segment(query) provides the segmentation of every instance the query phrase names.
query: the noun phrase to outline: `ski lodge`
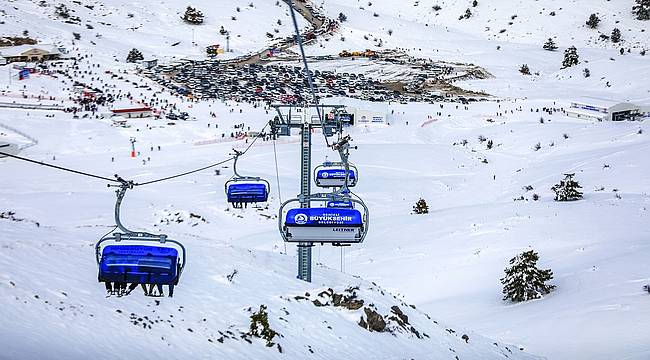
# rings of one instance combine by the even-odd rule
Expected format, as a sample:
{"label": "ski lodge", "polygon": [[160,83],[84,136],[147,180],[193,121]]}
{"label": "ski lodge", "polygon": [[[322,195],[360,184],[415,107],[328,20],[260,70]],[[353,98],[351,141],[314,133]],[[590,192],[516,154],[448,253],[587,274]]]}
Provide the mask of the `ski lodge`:
{"label": "ski lodge", "polygon": [[566,111],[567,116],[582,119],[601,121],[613,121],[636,120],[644,116],[646,112],[650,112],[650,108],[643,108],[642,106],[627,102],[594,98],[582,98],[571,102],[570,106]]}
{"label": "ski lodge", "polygon": [[58,48],[50,45],[21,45],[17,46],[0,48],[0,65],[15,62],[37,62],[60,59],[62,54]]}

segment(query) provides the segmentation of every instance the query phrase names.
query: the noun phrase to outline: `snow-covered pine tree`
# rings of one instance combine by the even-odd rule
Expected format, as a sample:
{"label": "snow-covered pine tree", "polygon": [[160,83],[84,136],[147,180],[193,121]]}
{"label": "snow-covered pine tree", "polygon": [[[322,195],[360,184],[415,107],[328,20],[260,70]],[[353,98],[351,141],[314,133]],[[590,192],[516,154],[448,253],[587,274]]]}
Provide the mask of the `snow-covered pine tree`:
{"label": "snow-covered pine tree", "polygon": [[573,173],[569,174],[564,174],[565,178],[561,180],[559,184],[556,184],[550,189],[555,192],[555,201],[573,201],[577,200],[582,199],[583,193],[578,190],[582,188],[577,181],[573,180],[574,175],[576,174]]}
{"label": "snow-covered pine tree", "polygon": [[202,12],[194,7],[188,6],[185,11],[184,15],[182,16],[182,20],[189,24],[197,25],[202,24],[204,20],[204,16]]}
{"label": "snow-covered pine tree", "polygon": [[557,49],[557,45],[555,43],[552,38],[549,38],[545,44],[544,42],[543,48],[548,51],[553,51]]}
{"label": "snow-covered pine tree", "polygon": [[578,64],[579,62],[579,58],[576,47],[575,46],[571,46],[565,50],[563,64],[562,62],[563,68],[565,68],[570,67]]}
{"label": "snow-covered pine tree", "polygon": [[621,38],[621,32],[618,28],[614,28],[613,30],[610,38],[613,43],[616,43],[620,42]]}
{"label": "snow-covered pine tree", "polygon": [[597,28],[600,21],[600,20],[596,14],[591,14],[589,18],[586,23],[589,27],[593,29]]}
{"label": "snow-covered pine tree", "polygon": [[133,63],[140,60],[143,60],[144,58],[141,52],[137,49],[133,48],[134,49],[131,49],[126,59],[126,62]]}
{"label": "snow-covered pine tree", "polygon": [[426,214],[430,211],[428,211],[428,206],[425,200],[421,198],[416,202],[416,203],[414,207],[413,208],[413,212],[416,214]]}
{"label": "snow-covered pine tree", "polygon": [[56,5],[54,14],[59,17],[64,19],[68,19],[70,17],[69,10],[65,4],[63,4],[59,3],[61,4]]}
{"label": "snow-covered pine tree", "polygon": [[343,23],[343,22],[347,21],[347,17],[344,13],[340,12],[338,16],[339,22]]}
{"label": "snow-covered pine tree", "polygon": [[527,64],[524,64],[520,67],[519,72],[522,74],[527,75],[531,75],[530,70]]}
{"label": "snow-covered pine tree", "polygon": [[650,20],[650,0],[636,0],[636,5],[633,6],[632,10],[634,15],[636,16],[637,20]]}
{"label": "snow-covered pine tree", "polygon": [[590,77],[591,73],[590,75],[590,71],[589,68],[585,68],[584,70],[583,68],[583,76],[586,78]]}
{"label": "snow-covered pine tree", "polygon": [[544,295],[548,294],[556,286],[545,283],[553,278],[553,273],[551,269],[541,270],[537,268],[537,263],[539,256],[533,249],[522,253],[511,259],[509,263],[512,266],[504,268],[505,276],[499,280],[504,286],[502,291],[504,295],[503,300],[510,300],[516,302],[526,301],[540,298]]}

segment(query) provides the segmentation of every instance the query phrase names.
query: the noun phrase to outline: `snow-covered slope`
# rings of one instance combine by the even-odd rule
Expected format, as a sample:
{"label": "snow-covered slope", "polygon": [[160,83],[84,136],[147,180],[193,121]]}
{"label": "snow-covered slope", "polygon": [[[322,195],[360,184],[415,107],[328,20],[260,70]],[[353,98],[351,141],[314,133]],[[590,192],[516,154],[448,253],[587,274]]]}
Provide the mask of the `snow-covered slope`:
{"label": "snow-covered slope", "polygon": [[[470,19],[458,20],[458,12],[463,13],[470,2],[445,1],[420,1],[418,6],[412,6],[412,2],[376,1],[360,1],[356,4],[347,1],[329,0],[323,4],[324,12],[335,19],[342,11],[348,18],[343,23],[338,36],[326,42],[320,42],[322,47],[309,47],[308,52],[315,55],[324,52],[337,53],[344,49],[350,50],[402,48],[414,56],[437,60],[473,63],[486,68],[495,78],[456,84],[462,87],[486,92],[499,97],[516,98],[569,98],[577,96],[591,96],[621,100],[650,101],[648,85],[638,79],[638,75],[650,72],[650,60],[640,54],[643,49],[650,50],[650,34],[647,22],[635,20],[631,13],[632,1],[597,1],[592,12],[602,11],[599,30],[588,29],[584,23],[591,12],[578,1],[538,1],[517,5],[521,2],[501,1],[479,2],[478,8],[471,8],[478,14]],[[581,64],[562,70],[563,52],[570,46],[577,46]],[[614,26],[619,26],[625,40],[618,44],[597,40],[601,30],[608,35]],[[559,48],[555,51],[546,51],[541,47],[548,37],[553,37]],[[501,35],[497,32],[502,28],[491,24],[509,21],[515,22],[513,26],[502,25],[509,30]],[[534,75],[526,77],[518,72],[521,64],[527,64]],[[430,14],[432,6],[437,3],[443,7],[438,16]],[[554,17],[538,13],[543,9],[555,9],[558,15]],[[582,75],[586,67],[592,75],[587,79]],[[624,56],[619,53],[620,47],[626,49]],[[508,20],[514,14],[518,15],[515,20]],[[377,46],[381,39],[382,47]]]}
{"label": "snow-covered slope", "polygon": [[[76,45],[87,46],[98,56],[113,56],[123,62],[130,48],[138,48],[148,58],[170,59],[174,57],[181,58],[205,58],[205,47],[214,43],[226,47],[226,36],[219,33],[221,27],[230,32],[230,46],[235,56],[259,50],[268,41],[267,32],[278,38],[289,36],[294,32],[286,5],[272,1],[251,2],[242,0],[223,2],[199,0],[190,3],[183,1],[161,1],[147,0],[135,2],[126,0],[90,1],[63,0],[55,2],[45,2],[46,6],[40,6],[38,0],[4,1],[0,8],[4,14],[0,32],[5,36],[21,36],[23,31],[27,29],[29,36],[45,43],[63,44],[68,48],[74,32],[82,35]],[[185,24],[180,18],[189,4],[203,12],[205,19],[202,25]],[[60,4],[66,5],[70,15],[81,20],[77,23],[66,23],[64,19],[55,15],[55,7]],[[306,20],[300,18],[299,26],[307,26]]]}
{"label": "snow-covered slope", "polygon": [[[0,284],[2,339],[2,359],[83,358],[140,358],[145,359],[202,357],[235,359],[300,358],[326,359],[345,355],[361,358],[439,358],[532,359],[515,347],[497,343],[465,330],[444,325],[386,293],[378,286],[319,266],[316,281],[310,284],[295,280],[293,265],[286,256],[247,250],[221,242],[219,238],[195,237],[185,242],[190,248],[190,265],[173,298],[152,299],[133,294],[126,298],[104,298],[101,285],[96,282],[95,265],[92,256],[92,241],[98,231],[107,231],[104,226],[81,226],[71,231],[43,224],[38,227],[31,222],[9,223],[3,219],[2,272]],[[331,287],[336,292],[361,299],[366,308],[372,308],[382,315],[396,316],[392,307],[409,317],[403,328],[395,321],[388,322],[392,333],[370,332],[356,324],[364,314],[363,309],[353,310],[334,306],[327,295],[317,295]],[[262,340],[244,335],[250,331],[250,316],[262,306],[267,307],[269,326],[278,333],[270,347]],[[330,305],[317,307],[313,302],[317,299]],[[467,343],[462,338],[463,334],[470,336]]]}
{"label": "snow-covered slope", "polygon": [[[343,12],[348,16],[338,35],[307,48],[309,55],[375,48],[380,37],[384,48],[402,47],[413,56],[477,64],[486,68],[495,78],[454,84],[494,95],[493,101],[467,104],[379,104],[332,98],[327,100],[388,113],[391,126],[348,129],[359,148],[350,157],[361,171],[357,192],[370,207],[373,225],[364,244],[346,249],[315,247],[314,283],[308,285],[295,279],[295,247],[285,247],[277,233],[276,213],[280,201],[298,194],[298,138],[284,138],[277,142],[279,180],[276,176],[272,142],[258,142],[239,164],[243,173],[268,178],[273,185],[269,207],[237,210],[227,208],[222,186],[232,171],[227,163],[217,177],[211,170],[129,191],[124,206],[125,224],[133,229],[165,232],[185,243],[189,250],[188,267],[172,299],[148,299],[136,293],[124,298],[104,298],[104,287],[96,281],[93,241],[111,229],[114,193],[102,182],[0,158],[0,270],[0,317],[2,358],[168,357],[267,358],[458,358],[462,359],[527,358],[528,352],[554,359],[646,359],[650,354],[649,296],[642,289],[650,280],[646,257],[649,233],[650,173],[648,126],[646,122],[596,123],[543,112],[543,108],[566,108],[575,97],[591,96],[650,104],[650,87],[642,76],[650,71],[650,61],[638,51],[648,47],[647,23],[631,19],[631,1],[596,1],[591,10],[579,1],[480,1],[471,19],[457,20],[470,3],[449,1],[408,3],[380,0],[371,3],[326,0],[322,9],[332,18]],[[82,57],[73,79],[135,95],[134,102],[166,99],[198,120],[168,125],[166,120],[129,120],[131,128],[112,128],[109,120],[50,111],[0,109],[0,122],[39,140],[21,155],[108,176],[115,174],[141,182],[225,159],[232,146],[242,149],[248,144],[228,138],[238,123],[257,131],[273,115],[262,107],[216,102],[193,102],[169,95],[153,82],[138,77],[124,60],[127,50],[137,46],[148,57],[202,57],[203,46],[225,40],[217,33],[222,24],[234,33],[231,44],[236,56],[267,47],[266,33],[278,28],[282,37],[291,34],[285,4],[273,1],[235,2],[193,2],[206,13],[206,24],[194,28],[178,19],[187,3],[149,1],[134,3],[114,0],[79,4],[62,0],[82,18],[82,25],[66,24],[52,17],[54,2],[47,8],[30,1],[4,1],[2,34],[17,35],[24,30],[46,42],[60,42]],[[530,248],[540,252],[540,267],[553,269],[556,289],[544,299],[520,304],[502,301],[500,279],[510,257]],[[331,287],[337,294],[356,286],[365,306],[374,303],[379,314],[393,316],[390,307],[397,304],[423,338],[406,329],[396,334],[370,333],[356,324],[364,311],[312,304],[320,292]],[[72,79],[36,76],[19,83],[0,76],[3,101],[37,102],[29,96],[54,96],[54,102],[68,107]],[[284,353],[255,339],[250,345],[240,335],[248,331],[250,314],[267,304],[271,327],[283,336],[276,339]],[[603,34],[619,20],[628,53],[621,56],[612,44],[595,41],[599,33],[582,25],[591,11],[600,13]],[[574,172],[585,193],[585,199],[575,203],[555,203],[550,188],[568,172]],[[576,44],[582,61],[579,67],[560,69],[563,49]],[[430,206],[429,215],[410,215],[413,204],[422,196]],[[335,157],[317,137],[314,162]],[[540,48],[547,37],[556,37],[560,50],[551,53]],[[130,137],[137,137],[138,158],[130,159]],[[516,70],[526,62],[535,75],[525,77]],[[479,136],[494,140],[492,150],[479,140]],[[190,221],[188,213],[200,215],[206,221]],[[438,2],[442,8],[437,16],[429,9]],[[581,71],[588,66],[592,77],[584,78]],[[83,34],[72,46],[72,32]],[[346,274],[338,272],[343,255]],[[192,28],[197,44],[191,46]],[[495,340],[488,340],[459,325]]]}
{"label": "snow-covered slope", "polygon": [[[472,1],[438,0],[412,0],[399,2],[383,0],[373,1],[360,1],[325,0],[325,7],[332,16],[337,16],[339,12],[343,12],[351,23],[357,23],[362,19],[366,26],[384,29],[394,29],[394,35],[398,35],[402,24],[393,22],[386,19],[422,24],[433,28],[422,37],[425,38],[439,26],[448,29],[454,29],[489,40],[496,40],[504,42],[532,44],[540,47],[549,37],[561,44],[571,44],[578,46],[647,48],[650,44],[650,34],[647,30],[647,24],[634,18],[632,12],[633,0],[608,1],[608,0],[585,1],[573,0],[568,1],[554,0],[529,1],[523,0],[492,0],[478,1],[476,7],[472,7]],[[621,30],[624,41],[617,46],[608,41],[599,40],[600,33],[609,36],[615,27]],[[601,19],[597,29],[589,29],[585,23],[593,12]],[[472,14],[471,18],[459,20],[469,7]],[[441,9],[436,11],[436,5]]]}
{"label": "snow-covered slope", "polygon": [[[124,222],[131,228],[165,232],[184,243],[189,252],[188,265],[173,298],[154,299],[142,297],[137,289],[126,298],[105,298],[103,286],[96,281],[96,265],[93,257],[95,240],[112,228],[112,190],[105,187],[103,182],[58,173],[2,159],[3,174],[0,271],[1,317],[3,358],[108,358],[137,356],[143,358],[186,358],[191,356],[229,358],[327,358],[345,356],[364,358],[468,358],[473,359],[530,358],[519,349],[443,323],[408,305],[376,285],[322,266],[315,266],[314,282],[310,284],[295,280],[295,258],[281,253],[274,227],[275,198],[271,209],[227,210],[221,190],[225,176],[216,177],[210,173],[128,193],[124,208]],[[43,113],[24,115],[7,112],[19,120],[20,126],[43,139],[38,150],[27,150],[26,155],[37,158],[45,156],[44,151],[57,154],[57,163],[87,168],[100,173],[116,172],[131,178],[142,178],[211,160],[226,153],[231,144],[215,145],[202,149],[186,144],[164,143],[160,153],[143,152],[152,158],[149,166],[143,166],[138,160],[119,155],[129,135],[136,135],[144,143],[160,144],[165,139],[151,130],[141,133],[131,128],[122,135],[102,122],[45,118]],[[249,331],[250,317],[262,304],[268,308],[270,327],[281,335],[273,340],[276,345],[267,348],[263,341],[241,336]],[[369,332],[358,325],[365,308],[374,309],[387,319],[399,311],[407,315],[408,325],[386,320],[392,332]],[[355,310],[332,306],[333,301],[321,292],[328,289],[363,300],[363,307]],[[270,170],[268,144],[258,146],[247,162],[257,159],[259,170]],[[262,235],[266,240],[256,245],[268,251],[248,250],[249,239]],[[55,130],[69,135],[65,144],[44,135]],[[291,195],[293,172],[287,172],[283,190]],[[247,116],[261,121],[265,117],[251,108],[246,108]],[[280,154],[288,155],[294,145],[281,145]],[[115,164],[107,159],[112,150],[119,150]],[[206,220],[192,221],[187,215],[189,210]],[[196,130],[206,126],[202,120],[199,124],[183,124]],[[290,168],[290,158],[283,161],[283,168]],[[314,300],[330,305],[316,307]],[[98,139],[110,139],[104,146]],[[214,106],[221,112],[227,107]]]}

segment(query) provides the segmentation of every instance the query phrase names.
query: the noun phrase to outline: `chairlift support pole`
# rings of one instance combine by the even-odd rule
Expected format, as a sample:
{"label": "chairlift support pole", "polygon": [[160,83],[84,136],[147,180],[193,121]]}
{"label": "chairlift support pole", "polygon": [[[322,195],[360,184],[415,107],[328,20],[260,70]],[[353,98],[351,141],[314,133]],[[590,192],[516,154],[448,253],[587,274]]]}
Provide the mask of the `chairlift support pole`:
{"label": "chairlift support pole", "polygon": [[[308,199],[310,194],[311,172],[311,122],[309,118],[310,115],[308,111],[303,111],[303,124],[301,132],[301,187],[300,200],[301,208],[309,208],[311,203]],[[304,281],[311,282],[312,249],[313,243],[298,243],[298,278]]]}
{"label": "chairlift support pole", "polygon": [[[299,199],[302,208],[310,208],[310,203],[309,199],[310,193],[311,171],[311,133],[312,127],[321,127],[326,137],[328,131],[332,132],[341,131],[340,121],[335,128],[327,128],[324,113],[325,107],[318,104],[318,99],[315,93],[312,79],[309,73],[308,65],[304,51],[302,37],[299,30],[294,9],[293,0],[288,0],[289,9],[295,32],[295,39],[300,51],[304,67],[305,77],[307,78],[314,105],[307,105],[303,110],[301,123],[296,125],[292,124],[291,115],[283,125],[284,120],[279,106],[275,106],[279,116],[280,124],[275,124],[287,130],[286,135],[290,135],[290,129],[293,127],[301,127],[301,191]],[[311,259],[313,243],[298,243],[298,278],[307,282],[311,282]],[[318,117],[318,124],[313,124],[309,109],[315,106]],[[341,108],[342,106],[335,107],[334,110]]]}
{"label": "chairlift support pole", "polygon": [[[301,176],[300,189],[301,191],[299,196],[301,208],[310,208],[309,196],[311,195],[311,167],[312,129],[319,128],[326,132],[325,115],[326,108],[338,112],[344,105],[306,105],[301,109],[302,113],[299,121],[290,115],[286,116],[282,113],[281,109],[289,109],[289,114],[295,106],[289,105],[273,105],[277,112],[278,116],[276,121],[272,122],[272,128],[277,136],[290,135],[292,128],[297,128],[301,130]],[[298,243],[298,279],[311,283],[312,253],[313,243]],[[323,113],[315,119],[312,119],[310,108]],[[341,130],[340,121],[336,119],[337,124],[332,130],[336,132]],[[282,132],[283,127],[287,132]],[[322,124],[320,119],[324,119]]]}

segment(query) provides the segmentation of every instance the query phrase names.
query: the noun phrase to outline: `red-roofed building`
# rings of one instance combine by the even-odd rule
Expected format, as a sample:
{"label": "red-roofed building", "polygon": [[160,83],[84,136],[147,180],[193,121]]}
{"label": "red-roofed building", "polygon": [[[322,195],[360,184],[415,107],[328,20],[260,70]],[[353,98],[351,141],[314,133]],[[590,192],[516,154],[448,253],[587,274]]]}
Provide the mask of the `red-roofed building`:
{"label": "red-roofed building", "polygon": [[138,108],[113,109],[111,111],[113,115],[117,115],[122,116],[128,118],[138,118],[151,117],[153,113],[152,108],[148,107],[142,107]]}

